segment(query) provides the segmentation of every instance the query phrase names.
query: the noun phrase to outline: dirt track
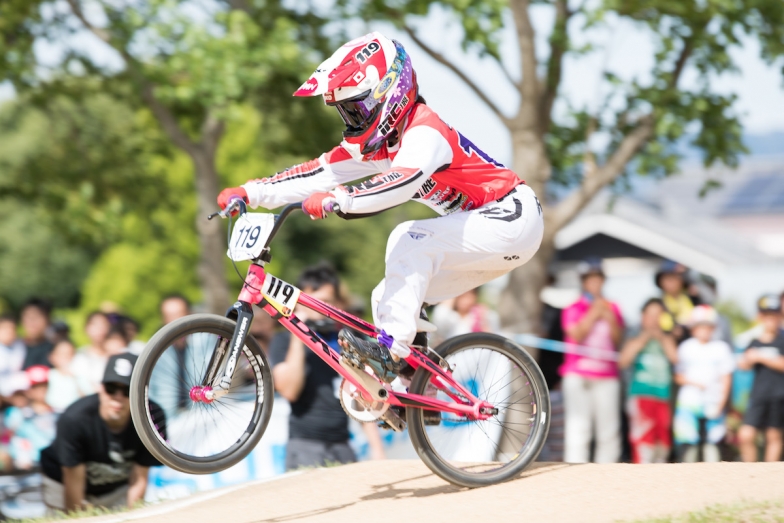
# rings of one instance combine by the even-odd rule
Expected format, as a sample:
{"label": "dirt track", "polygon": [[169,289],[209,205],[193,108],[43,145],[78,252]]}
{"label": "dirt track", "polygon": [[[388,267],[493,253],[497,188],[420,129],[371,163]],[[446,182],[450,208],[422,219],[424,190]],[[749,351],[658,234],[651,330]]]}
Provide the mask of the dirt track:
{"label": "dirt track", "polygon": [[188,523],[215,521],[228,523],[305,522],[450,522],[603,522],[644,518],[695,510],[711,504],[784,499],[784,463],[743,464],[739,463],[652,465],[585,465],[537,464],[518,480],[489,488],[470,490],[453,487],[434,476],[418,460],[367,462],[342,467],[314,470],[267,482],[255,483],[221,492],[209,493],[201,499],[192,498],[101,519],[105,523],[132,520],[145,522]]}

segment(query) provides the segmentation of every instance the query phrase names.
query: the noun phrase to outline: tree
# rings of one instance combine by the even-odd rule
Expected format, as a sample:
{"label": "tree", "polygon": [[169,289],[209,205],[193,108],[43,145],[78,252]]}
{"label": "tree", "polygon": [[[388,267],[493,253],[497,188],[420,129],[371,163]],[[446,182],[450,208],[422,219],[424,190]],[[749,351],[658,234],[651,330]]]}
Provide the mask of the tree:
{"label": "tree", "polygon": [[[508,327],[522,331],[537,331],[541,307],[539,294],[547,279],[549,263],[555,251],[555,234],[570,221],[605,187],[622,183],[633,174],[664,177],[676,172],[679,157],[673,146],[688,132],[695,134],[691,144],[702,150],[706,167],[718,161],[734,167],[743,148],[740,123],[733,110],[735,96],[719,94],[714,88],[716,75],[738,69],[729,51],[741,45],[740,34],[759,40],[763,59],[772,64],[784,54],[784,4],[779,0],[741,0],[730,2],[719,0],[600,0],[594,3],[563,0],[400,0],[394,3],[378,0],[357,3],[342,1],[343,15],[356,15],[368,20],[392,21],[426,53],[463,81],[509,130],[513,153],[513,169],[537,192],[544,208],[545,235],[540,251],[532,261],[513,272],[501,301],[502,322]],[[592,51],[573,44],[576,30],[588,34],[599,29],[611,18],[629,21],[651,36],[656,45],[649,80],[625,79],[616,71],[602,70],[606,98],[597,111],[573,106],[560,95],[566,56]],[[430,45],[425,36],[431,26],[419,23],[438,5],[463,26],[463,49],[496,62],[499,81],[507,82],[521,95],[515,114],[508,115],[445,50]],[[542,60],[530,14],[534,3],[555,13],[547,40],[549,54]],[[499,49],[500,36],[507,24],[512,26],[519,59],[519,79],[506,68]],[[683,75],[688,70],[697,77],[693,87],[684,86]],[[548,193],[559,186],[570,191],[559,199]],[[594,138],[602,136],[607,146],[596,147]]]}
{"label": "tree", "polygon": [[[230,301],[224,267],[224,241],[220,225],[203,219],[214,207],[220,185],[215,158],[227,124],[237,113],[239,103],[254,102],[263,109],[284,122],[282,129],[268,128],[283,137],[296,124],[302,130],[300,140],[280,141],[279,154],[299,154],[314,143],[323,144],[331,137],[325,131],[325,111],[288,111],[290,94],[308,74],[315,49],[325,41],[318,33],[320,18],[283,7],[284,2],[271,1],[258,8],[242,0],[232,0],[197,3],[181,0],[158,0],[115,2],[104,0],[40,0],[34,1],[16,0],[0,7],[0,45],[5,53],[0,62],[2,77],[11,81],[19,94],[44,102],[53,95],[83,96],[70,85],[91,80],[98,90],[118,96],[131,106],[147,108],[170,142],[188,156],[192,164],[198,202],[195,224],[200,242],[199,274],[202,284],[203,300],[210,311],[222,313]],[[62,58],[55,65],[41,61],[34,51],[35,40],[48,40],[62,47]],[[88,52],[72,43],[69,35],[89,33],[103,46],[101,52]],[[120,66],[106,60],[108,53]]]}

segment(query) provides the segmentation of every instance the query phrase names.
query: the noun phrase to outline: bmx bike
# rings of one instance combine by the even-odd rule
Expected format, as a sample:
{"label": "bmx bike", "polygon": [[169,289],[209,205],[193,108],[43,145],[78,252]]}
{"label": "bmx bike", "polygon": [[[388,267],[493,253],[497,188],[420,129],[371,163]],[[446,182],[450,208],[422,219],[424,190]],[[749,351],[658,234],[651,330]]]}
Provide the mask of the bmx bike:
{"label": "bmx bike", "polygon": [[209,217],[239,215],[229,237],[228,256],[234,261],[252,261],[236,303],[229,308],[225,317],[212,314],[192,314],[166,325],[150,339],[133,370],[130,391],[130,405],[133,422],[145,446],[161,462],[177,470],[193,474],[217,473],[239,462],[256,446],[268,426],[274,398],[271,371],[265,352],[249,332],[255,304],[310,348],[344,379],[337,393],[346,414],[361,422],[374,422],[394,431],[408,430],[411,442],[422,461],[436,474],[452,484],[473,488],[499,483],[516,477],[537,458],[549,429],[549,395],[540,369],[528,353],[508,339],[490,333],[473,333],[449,339],[434,349],[414,346],[405,361],[415,369],[408,388],[384,383],[347,351],[337,352],[294,314],[295,306],[307,307],[360,334],[375,338],[379,331],[374,325],[309,296],[293,285],[264,271],[271,258],[269,245],[291,212],[301,209],[300,203],[286,206],[278,216],[267,213],[248,213],[244,201],[234,199],[226,209]]}

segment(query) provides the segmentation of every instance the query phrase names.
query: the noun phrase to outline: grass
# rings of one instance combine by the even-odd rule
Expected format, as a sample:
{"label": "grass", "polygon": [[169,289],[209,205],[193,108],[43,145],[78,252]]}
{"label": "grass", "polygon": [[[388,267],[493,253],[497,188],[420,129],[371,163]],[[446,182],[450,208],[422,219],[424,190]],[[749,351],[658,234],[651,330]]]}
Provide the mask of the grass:
{"label": "grass", "polygon": [[784,522],[784,501],[766,501],[764,502],[741,502],[733,504],[717,504],[698,511],[690,512],[683,514],[643,520],[636,520],[636,523],[773,523]]}
{"label": "grass", "polygon": [[[127,512],[130,510],[128,507],[112,508],[97,507],[91,506],[80,510],[69,512],[59,512],[54,516],[45,516],[41,518],[30,518],[19,520],[8,520],[7,523],[41,523],[49,521],[63,521],[102,516],[117,514]],[[141,501],[132,508],[137,509],[146,505]]]}

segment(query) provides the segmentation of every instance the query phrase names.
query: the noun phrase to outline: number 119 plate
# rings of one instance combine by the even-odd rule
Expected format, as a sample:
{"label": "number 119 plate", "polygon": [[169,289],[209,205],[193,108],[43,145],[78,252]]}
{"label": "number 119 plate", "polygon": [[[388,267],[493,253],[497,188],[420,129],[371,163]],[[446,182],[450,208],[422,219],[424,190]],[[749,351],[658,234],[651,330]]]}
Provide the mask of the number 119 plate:
{"label": "number 119 plate", "polygon": [[257,258],[261,253],[272,229],[275,221],[275,215],[268,213],[245,213],[237,221],[234,226],[227,255],[231,259],[235,261],[251,260]]}

